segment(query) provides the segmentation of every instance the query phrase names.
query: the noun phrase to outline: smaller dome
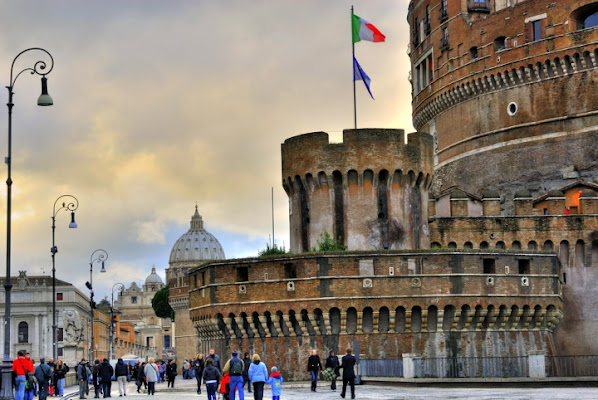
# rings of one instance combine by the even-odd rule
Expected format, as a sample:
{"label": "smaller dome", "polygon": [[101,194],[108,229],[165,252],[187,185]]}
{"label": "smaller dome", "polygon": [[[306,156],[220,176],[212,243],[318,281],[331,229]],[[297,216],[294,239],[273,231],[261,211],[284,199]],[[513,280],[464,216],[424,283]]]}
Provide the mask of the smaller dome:
{"label": "smaller dome", "polygon": [[548,192],[548,197],[557,197],[559,198],[564,197],[564,193],[562,191],[558,190],[552,190]]}
{"label": "smaller dome", "polygon": [[499,195],[498,191],[490,189],[486,189],[482,191],[482,198],[485,199],[496,199],[500,198],[500,193]]}
{"label": "smaller dome", "polygon": [[161,277],[156,273],[156,269],[157,268],[153,267],[152,268],[150,275],[148,275],[145,281],[146,284],[153,283],[157,283],[161,284],[163,283]]}
{"label": "smaller dome", "polygon": [[581,193],[580,198],[593,198],[598,197],[594,191],[590,189],[586,189]]}
{"label": "smaller dome", "polygon": [[514,197],[515,198],[530,198],[532,197],[531,192],[527,189],[522,189],[515,192]]}
{"label": "smaller dome", "polygon": [[467,194],[463,191],[459,189],[455,189],[451,194],[450,198],[453,199],[466,199],[468,198]]}

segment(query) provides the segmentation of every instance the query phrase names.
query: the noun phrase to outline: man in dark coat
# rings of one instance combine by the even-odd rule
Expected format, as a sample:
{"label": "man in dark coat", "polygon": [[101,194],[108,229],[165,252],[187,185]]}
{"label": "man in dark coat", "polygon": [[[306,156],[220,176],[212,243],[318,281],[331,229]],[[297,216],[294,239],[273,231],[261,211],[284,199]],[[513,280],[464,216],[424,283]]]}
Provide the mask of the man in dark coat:
{"label": "man in dark coat", "polygon": [[248,375],[249,368],[251,364],[251,359],[249,353],[250,352],[245,352],[244,355],[243,359],[244,365],[243,375],[244,385],[247,384],[248,388],[248,393],[252,393],[251,386],[251,382],[249,379],[249,373]]}
{"label": "man in dark coat", "polygon": [[50,367],[45,363],[45,359],[41,357],[40,364],[35,368],[34,375],[38,382],[39,392],[39,400],[45,400],[48,395],[48,385],[52,377],[52,371]]}
{"label": "man in dark coat", "polygon": [[104,398],[111,397],[111,384],[112,376],[114,375],[114,371],[113,367],[109,364],[108,359],[104,358],[100,366],[99,372],[99,376],[102,387]]}
{"label": "man in dark coat", "polygon": [[355,376],[354,367],[356,363],[356,358],[352,355],[352,351],[349,347],[346,351],[346,355],[342,358],[342,362],[340,368],[344,369],[343,370],[343,383],[341,395],[342,398],[345,398],[346,388],[348,382],[351,388],[351,398],[355,400]]}

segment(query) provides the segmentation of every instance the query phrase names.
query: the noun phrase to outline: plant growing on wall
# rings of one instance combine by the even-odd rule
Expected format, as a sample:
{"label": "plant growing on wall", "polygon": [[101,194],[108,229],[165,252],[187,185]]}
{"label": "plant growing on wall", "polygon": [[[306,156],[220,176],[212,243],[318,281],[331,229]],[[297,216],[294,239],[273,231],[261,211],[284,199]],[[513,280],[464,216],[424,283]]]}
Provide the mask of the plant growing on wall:
{"label": "plant growing on wall", "polygon": [[287,254],[286,250],[284,246],[278,246],[275,242],[271,247],[269,243],[268,242],[265,250],[260,250],[258,254],[259,257],[264,257],[278,255],[283,255]]}
{"label": "plant growing on wall", "polygon": [[332,252],[345,251],[347,248],[347,246],[343,244],[340,235],[335,241],[332,237],[326,230],[320,235],[320,239],[317,241],[318,247],[311,248],[313,252]]}

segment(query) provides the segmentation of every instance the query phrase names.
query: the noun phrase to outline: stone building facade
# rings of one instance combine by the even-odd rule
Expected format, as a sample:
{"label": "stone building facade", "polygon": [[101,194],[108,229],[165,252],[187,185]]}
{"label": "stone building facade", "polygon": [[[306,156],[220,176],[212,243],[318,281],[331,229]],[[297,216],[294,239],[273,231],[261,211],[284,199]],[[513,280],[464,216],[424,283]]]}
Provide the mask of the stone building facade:
{"label": "stone building facade", "polygon": [[564,354],[594,354],[598,347],[587,332],[598,330],[598,313],[592,301],[598,294],[592,283],[598,279],[598,212],[596,196],[598,192],[598,92],[595,87],[598,76],[598,1],[496,0],[462,1],[424,0],[410,3],[408,19],[411,29],[410,48],[414,126],[434,136],[434,178],[431,191],[430,226],[432,248],[450,248],[543,249],[557,254],[563,267],[562,277],[564,301],[568,311],[556,335],[557,350]]}
{"label": "stone building facade", "polygon": [[166,271],[166,278],[169,288],[169,303],[175,312],[174,341],[173,346],[179,359],[194,358],[198,351],[198,339],[196,330],[190,318],[189,310],[190,306],[189,297],[189,270],[202,262],[210,260],[225,260],[225,254],[217,238],[207,231],[204,227],[203,220],[196,205],[194,214],[191,219],[189,230],[176,241],[170,254],[169,267]]}

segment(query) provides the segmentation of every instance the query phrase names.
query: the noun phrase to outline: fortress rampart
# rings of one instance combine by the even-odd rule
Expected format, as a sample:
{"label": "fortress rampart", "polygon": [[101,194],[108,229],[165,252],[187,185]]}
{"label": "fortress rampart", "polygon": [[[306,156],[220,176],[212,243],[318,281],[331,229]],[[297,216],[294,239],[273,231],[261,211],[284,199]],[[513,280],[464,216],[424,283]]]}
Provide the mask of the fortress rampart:
{"label": "fortress rampart", "polygon": [[427,223],[427,199],[432,173],[432,139],[429,135],[420,133],[409,134],[406,145],[403,131],[392,129],[361,129],[343,131],[343,143],[329,143],[328,133],[320,132],[297,136],[286,140],[281,146],[283,186],[289,197],[290,233],[290,250],[295,253],[310,251],[317,243],[322,233],[327,232],[347,245],[350,250],[398,249],[425,248],[429,246]]}
{"label": "fortress rampart", "polygon": [[269,366],[276,365],[291,379],[306,379],[305,366],[312,347],[321,353],[342,349],[357,339],[361,342],[361,352],[368,358],[401,357],[402,353],[418,353],[429,357],[462,356],[525,355],[528,350],[543,350],[554,354],[553,331],[563,316],[559,264],[557,257],[548,253],[523,251],[501,254],[491,251],[457,251],[387,252],[352,252],[336,254],[318,254],[213,262],[190,270],[190,314],[197,331],[200,352],[215,347],[222,354],[229,354],[233,348],[258,352]]}

